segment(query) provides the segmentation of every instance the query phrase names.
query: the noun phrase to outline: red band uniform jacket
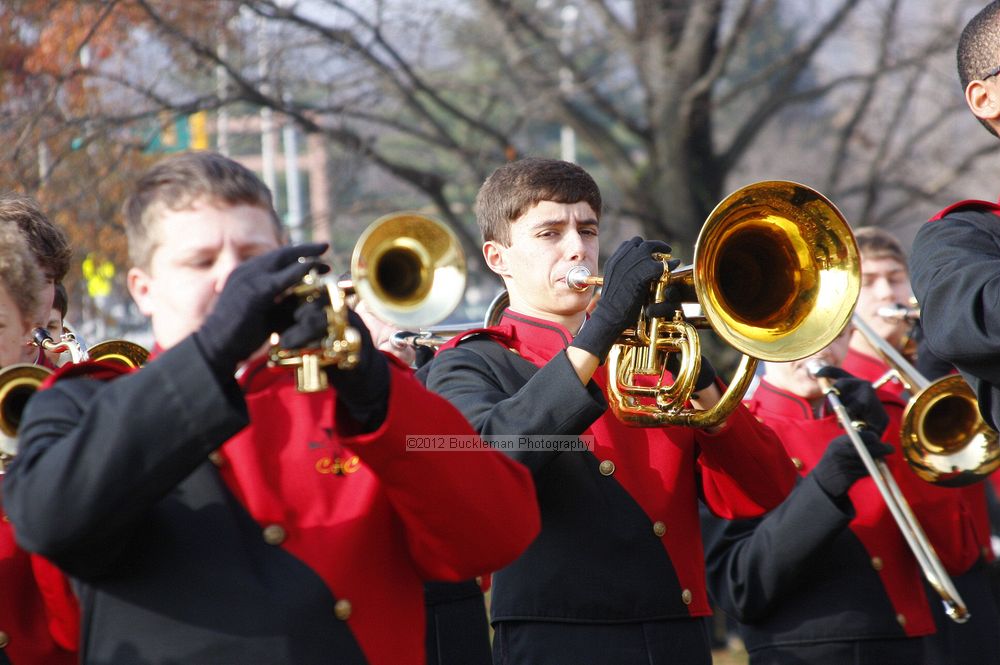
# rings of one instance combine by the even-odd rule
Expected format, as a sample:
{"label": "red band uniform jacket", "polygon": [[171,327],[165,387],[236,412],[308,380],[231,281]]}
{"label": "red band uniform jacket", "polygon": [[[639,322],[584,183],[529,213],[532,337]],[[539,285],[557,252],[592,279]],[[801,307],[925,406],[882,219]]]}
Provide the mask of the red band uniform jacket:
{"label": "red band uniform jacket", "polygon": [[[40,582],[36,571],[40,561],[16,545],[13,529],[0,503],[0,665],[72,665],[79,661],[75,650],[59,643],[54,637],[51,623],[58,608],[51,608],[44,592],[46,585]],[[0,486],[4,477],[0,474]]]}
{"label": "red band uniform jacket", "polygon": [[510,455],[527,466],[534,476],[542,517],[543,531],[520,558],[493,576],[492,622],[534,621],[583,624],[641,622],[691,618],[711,614],[706,593],[697,501],[700,495],[719,516],[753,517],[780,503],[794,483],[795,474],[775,435],[740,407],[717,435],[684,427],[629,428],[615,418],[603,397],[604,366],[587,385],[581,384],[564,352],[573,337],[565,327],[508,310],[498,327],[453,343],[438,354],[430,367],[426,385],[451,400],[482,435],[592,435],[595,439],[593,452],[513,450]]}
{"label": "red band uniform jacket", "polygon": [[[845,432],[832,411],[815,418],[809,402],[762,380],[748,404],[751,413],[778,432],[802,479],[782,505],[762,519],[705,523],[706,559],[712,595],[722,609],[737,619],[752,662],[771,662],[768,649],[775,647],[786,649],[832,642],[884,641],[878,651],[884,665],[905,665],[921,661],[922,642],[917,638],[934,632],[934,622],[922,582],[921,571],[871,478],[860,478],[848,491],[849,502],[835,502],[809,475],[823,455],[830,441]],[[878,393],[891,419],[885,439],[898,448],[898,429],[903,403],[884,390]],[[908,469],[897,451],[885,459],[895,478]],[[829,665],[848,665],[835,659]]]}
{"label": "red band uniform jacket", "polygon": [[[296,393],[292,373],[251,368],[241,385],[217,379],[190,337],[132,374],[108,382],[66,378],[33,396],[22,426],[22,449],[5,486],[5,500],[23,546],[49,557],[74,578],[83,614],[80,649],[86,663],[253,663],[258,664],[369,663],[392,665],[424,662],[423,580],[464,580],[508,563],[531,541],[539,527],[530,476],[497,452],[407,452],[406,438],[421,435],[473,435],[468,423],[447,402],[423,389],[406,368],[390,363],[390,399],[385,421],[375,433],[359,434],[346,412],[339,414],[333,392]],[[500,519],[496,506],[504,505],[517,519]]]}

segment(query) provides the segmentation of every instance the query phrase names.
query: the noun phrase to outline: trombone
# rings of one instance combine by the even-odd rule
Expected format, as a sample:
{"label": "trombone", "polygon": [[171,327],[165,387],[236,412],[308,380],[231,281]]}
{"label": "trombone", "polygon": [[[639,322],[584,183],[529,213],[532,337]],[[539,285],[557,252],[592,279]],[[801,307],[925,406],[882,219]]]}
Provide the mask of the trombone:
{"label": "trombone", "polygon": [[903,454],[915,473],[926,482],[949,487],[961,487],[980,481],[1000,466],[1000,437],[982,418],[975,393],[961,375],[953,374],[931,381],[924,377],[894,348],[883,339],[856,313],[853,318],[854,325],[886,364],[890,366],[890,373],[897,376],[911,396],[904,411],[900,435]]}
{"label": "trombone", "polygon": [[314,346],[298,349],[285,349],[280,346],[280,336],[273,334],[268,355],[270,365],[295,368],[297,389],[302,392],[314,392],[326,389],[327,379],[323,368],[330,366],[349,369],[357,365],[362,340],[359,332],[348,324],[346,296],[355,295],[367,304],[370,311],[380,319],[401,327],[427,327],[446,317],[460,302],[465,289],[466,271],[464,253],[454,232],[437,219],[418,213],[404,211],[383,216],[371,223],[358,240],[353,251],[349,280],[340,280],[312,271],[286,294],[304,301],[326,298],[327,332]]}
{"label": "trombone", "polygon": [[[721,422],[737,407],[753,378],[758,360],[789,361],[810,356],[834,340],[848,323],[860,290],[860,262],[856,243],[849,225],[834,205],[820,193],[804,185],[787,181],[763,181],[738,189],[717,205],[704,224],[696,241],[693,265],[669,271],[668,255],[655,257],[663,262],[663,276],[651,287],[650,302],[663,302],[668,287],[679,288],[682,302],[699,302],[703,316],[686,318],[680,309],[672,317],[656,318],[641,313],[633,327],[625,330],[608,355],[608,402],[618,418],[629,425],[646,427],[674,424],[708,428]],[[700,367],[701,355],[697,327],[709,327],[743,355],[735,376],[718,403],[706,411],[688,408]],[[567,273],[567,283],[580,290],[604,283],[602,278],[579,266]],[[670,353],[680,354],[678,371],[672,385],[664,384],[663,371]],[[656,385],[640,385],[640,377],[656,377]]]}
{"label": "trombone", "polygon": [[[864,424],[852,420],[831,381],[822,377],[815,377],[891,513],[928,582],[941,598],[947,615],[957,623],[964,623],[971,617],[968,609],[947,573],[899,487],[884,461],[873,458],[858,433],[858,428]],[[821,361],[815,360],[808,363],[809,372],[813,375],[825,365]]]}
{"label": "trombone", "polygon": [[[17,434],[25,406],[40,386],[53,372],[46,367],[24,363],[19,363],[0,369],[0,475],[17,454]],[[106,340],[84,350],[72,332],[65,332],[57,343],[43,327],[32,330],[33,344],[43,349],[60,353],[70,351],[73,364],[89,360],[116,363],[132,368],[139,367],[147,361],[148,351],[140,345],[121,339]]]}
{"label": "trombone", "polygon": [[458,335],[477,328],[488,328],[498,325],[506,309],[509,305],[509,294],[504,289],[494,297],[487,309],[481,322],[473,322],[461,323],[443,326],[433,326],[415,331],[396,331],[391,338],[391,342],[396,349],[403,349],[409,346],[437,349]]}

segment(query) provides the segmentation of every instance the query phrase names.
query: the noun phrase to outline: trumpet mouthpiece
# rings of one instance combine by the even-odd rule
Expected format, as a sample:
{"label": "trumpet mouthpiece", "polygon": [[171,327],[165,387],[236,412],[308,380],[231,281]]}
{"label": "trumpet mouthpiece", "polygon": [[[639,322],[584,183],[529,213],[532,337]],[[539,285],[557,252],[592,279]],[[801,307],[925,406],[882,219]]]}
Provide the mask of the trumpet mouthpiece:
{"label": "trumpet mouthpiece", "polygon": [[811,376],[815,377],[820,370],[827,366],[824,362],[818,359],[812,359],[806,362],[806,367],[808,371]]}
{"label": "trumpet mouthpiece", "polygon": [[572,268],[567,272],[566,278],[566,282],[569,288],[582,291],[592,286],[588,281],[592,273],[586,266],[579,265]]}

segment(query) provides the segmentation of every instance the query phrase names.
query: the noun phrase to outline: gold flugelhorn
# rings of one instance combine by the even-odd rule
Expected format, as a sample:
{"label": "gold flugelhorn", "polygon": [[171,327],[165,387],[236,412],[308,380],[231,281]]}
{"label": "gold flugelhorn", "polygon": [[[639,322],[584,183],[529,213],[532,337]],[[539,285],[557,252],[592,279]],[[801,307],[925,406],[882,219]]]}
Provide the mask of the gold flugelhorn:
{"label": "gold flugelhorn", "polygon": [[[848,323],[861,287],[858,249],[850,226],[834,205],[820,193],[804,185],[787,181],[763,181],[738,189],[717,205],[704,224],[697,239],[693,264],[671,272],[667,266],[669,257],[662,254],[663,275],[652,288],[650,302],[663,302],[668,287],[679,287],[682,302],[698,302],[703,315],[686,317],[680,309],[670,318],[647,317],[642,312],[633,328],[627,329],[609,352],[607,393],[611,407],[620,420],[635,426],[659,426],[667,424],[707,427],[720,423],[737,407],[753,378],[758,359],[787,362],[810,356],[834,340]],[[701,354],[697,328],[709,327],[743,355],[736,374],[718,403],[705,411],[688,408],[700,367]],[[584,275],[585,270],[571,270],[566,282],[582,290],[603,281],[602,277]],[[679,370],[672,384],[665,384],[663,374],[671,353],[680,354]],[[656,385],[639,385],[638,376],[656,377]]]}
{"label": "gold flugelhorn", "polygon": [[[940,596],[948,616],[957,623],[964,623],[971,617],[968,609],[945,569],[885,462],[873,458],[857,431],[858,423],[853,422],[830,380],[820,377],[816,378],[882,497],[929,584]],[[809,372],[814,375],[825,363],[815,360],[808,363]]]}
{"label": "gold flugelhorn", "polygon": [[465,289],[466,273],[465,257],[457,237],[443,222],[424,214],[406,211],[383,216],[372,222],[357,241],[352,255],[350,280],[340,280],[313,272],[291,291],[291,295],[300,299],[329,298],[327,309],[328,332],[316,346],[298,349],[285,349],[280,346],[280,338],[275,335],[268,355],[271,365],[295,367],[297,387],[301,392],[315,392],[328,387],[324,367],[335,366],[347,369],[357,363],[361,340],[360,334],[348,324],[346,296],[355,293],[379,319],[400,327],[420,328],[432,325],[449,315],[461,300]]}
{"label": "gold flugelhorn", "polygon": [[[24,409],[29,399],[53,371],[38,365],[19,363],[0,369],[0,474],[17,453],[17,435]],[[89,360],[118,363],[133,368],[138,367],[146,362],[148,351],[140,345],[121,339],[106,340],[84,350],[72,332],[66,331],[57,343],[43,327],[32,330],[33,344],[47,350],[55,352],[70,352],[74,363]]]}
{"label": "gold flugelhorn", "polygon": [[899,352],[883,339],[858,315],[853,316],[854,325],[911,395],[903,415],[900,437],[903,454],[915,473],[926,482],[951,487],[966,486],[982,480],[1000,466],[1000,437],[982,418],[975,393],[961,375],[951,374],[932,382],[920,374]]}

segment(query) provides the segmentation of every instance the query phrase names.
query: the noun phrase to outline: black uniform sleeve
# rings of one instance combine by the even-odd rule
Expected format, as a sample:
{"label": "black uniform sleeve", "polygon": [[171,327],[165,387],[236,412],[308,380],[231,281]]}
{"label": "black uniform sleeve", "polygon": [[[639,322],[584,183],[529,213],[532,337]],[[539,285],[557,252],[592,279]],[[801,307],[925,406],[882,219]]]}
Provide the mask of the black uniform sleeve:
{"label": "black uniform sleeve", "polygon": [[26,408],[20,431],[20,451],[3,485],[4,507],[16,528],[17,540],[26,550],[42,554],[70,573],[82,577],[101,573],[127,544],[132,531],[141,527],[143,513],[205,461],[208,454],[249,423],[239,385],[233,379],[217,380],[194,340],[189,338],[137,371],[108,382],[87,378],[67,378],[34,395]]}
{"label": "black uniform sleeve", "polygon": [[[426,383],[428,388],[440,394],[453,403],[479,433],[484,436],[539,435],[579,435],[608,409],[601,390],[593,381],[583,386],[564,352],[559,353],[548,363],[539,369],[491,340],[474,340],[440,352],[431,364]],[[510,454],[535,472],[546,464],[559,451],[514,451]]]}
{"label": "black uniform sleeve", "polygon": [[731,521],[707,515],[707,510],[702,510],[702,528],[706,554],[706,567],[708,586],[713,599],[725,611],[743,623],[753,623],[766,614],[797,582],[817,552],[827,548],[854,517],[854,510],[849,501],[838,504],[827,495],[811,477],[807,476],[796,487],[782,504],[762,518]]}
{"label": "black uniform sleeve", "polygon": [[940,220],[925,224],[918,232],[913,245],[910,266],[912,286],[921,307],[921,321],[926,344],[932,353],[960,370],[977,392],[984,418],[996,418],[996,388],[1000,383],[1000,218],[990,213],[967,209],[952,213]]}

